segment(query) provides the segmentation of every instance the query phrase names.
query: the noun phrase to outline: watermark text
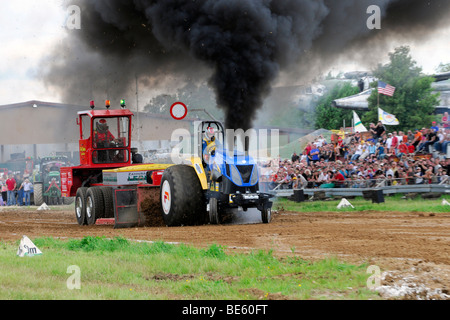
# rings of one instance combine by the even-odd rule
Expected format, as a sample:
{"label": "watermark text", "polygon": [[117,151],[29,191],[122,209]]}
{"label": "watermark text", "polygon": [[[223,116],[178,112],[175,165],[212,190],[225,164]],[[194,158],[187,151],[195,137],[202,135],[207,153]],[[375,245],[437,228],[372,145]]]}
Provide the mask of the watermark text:
{"label": "watermark text", "polygon": [[67,17],[66,15],[65,27],[70,30],[80,30],[81,28],[81,10],[79,6],[73,5],[69,5],[66,11]]}

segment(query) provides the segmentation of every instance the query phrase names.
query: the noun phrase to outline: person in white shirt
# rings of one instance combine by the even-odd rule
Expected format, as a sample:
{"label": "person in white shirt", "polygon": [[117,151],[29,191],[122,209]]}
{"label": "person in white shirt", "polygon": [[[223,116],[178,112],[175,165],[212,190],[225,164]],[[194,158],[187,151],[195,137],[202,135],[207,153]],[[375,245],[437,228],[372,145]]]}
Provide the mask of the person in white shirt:
{"label": "person in white shirt", "polygon": [[387,176],[392,175],[390,176],[394,177],[394,172],[391,166],[389,165],[387,165],[387,168],[385,172],[385,176]]}
{"label": "person in white shirt", "polygon": [[392,137],[393,139],[392,133],[390,133],[389,132],[388,137],[386,140],[386,149],[389,150],[391,149],[392,141]]}
{"label": "person in white shirt", "polygon": [[357,161],[360,157],[361,156],[363,151],[362,150],[362,146],[361,144],[357,144],[359,145],[357,146],[355,151],[351,158],[352,161]]}
{"label": "person in white shirt", "polygon": [[324,145],[326,145],[326,140],[321,134],[318,139],[317,137],[316,143],[315,141],[317,147],[319,148],[323,146]]}
{"label": "person in white shirt", "polygon": [[421,171],[420,167],[416,167],[414,170],[415,184],[423,184],[424,182],[423,175]]}
{"label": "person in white shirt", "polygon": [[321,170],[320,174],[318,178],[318,182],[326,183],[328,181],[329,177],[327,172]]}
{"label": "person in white shirt", "polygon": [[399,131],[397,137],[398,140],[397,149],[398,147],[403,141],[406,142],[408,141],[404,141],[404,136],[405,136],[403,132],[401,131]]}
{"label": "person in white shirt", "polygon": [[365,160],[369,155],[369,146],[367,142],[363,142],[365,143],[362,146],[362,153],[359,159],[360,160]]}
{"label": "person in white shirt", "polygon": [[24,193],[25,202],[25,206],[30,206],[31,192],[32,187],[33,185],[27,177],[22,184],[18,190],[23,189]]}

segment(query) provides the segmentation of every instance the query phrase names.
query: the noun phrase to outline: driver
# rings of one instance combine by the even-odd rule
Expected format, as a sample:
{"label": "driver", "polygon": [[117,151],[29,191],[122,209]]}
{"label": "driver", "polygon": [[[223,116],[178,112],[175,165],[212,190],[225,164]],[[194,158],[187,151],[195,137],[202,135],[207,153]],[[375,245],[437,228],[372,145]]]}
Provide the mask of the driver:
{"label": "driver", "polygon": [[214,128],[210,127],[208,127],[205,132],[204,135],[202,145],[202,152],[205,163],[209,164],[210,155],[214,155],[214,153],[216,149],[215,132]]}
{"label": "driver", "polygon": [[94,143],[96,148],[98,147],[102,148],[109,147],[109,144],[115,140],[115,138],[113,134],[109,131],[109,128],[106,120],[105,119],[101,119],[97,124],[97,129],[95,132],[95,138]]}

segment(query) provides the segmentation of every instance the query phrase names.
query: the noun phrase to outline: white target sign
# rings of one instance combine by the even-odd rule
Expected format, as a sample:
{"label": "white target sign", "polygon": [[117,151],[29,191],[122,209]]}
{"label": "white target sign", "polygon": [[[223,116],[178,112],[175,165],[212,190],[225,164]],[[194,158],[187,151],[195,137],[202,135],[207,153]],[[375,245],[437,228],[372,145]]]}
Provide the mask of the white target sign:
{"label": "white target sign", "polygon": [[170,110],[171,116],[176,120],[183,120],[187,115],[188,111],[187,107],[184,103],[178,102],[173,104]]}

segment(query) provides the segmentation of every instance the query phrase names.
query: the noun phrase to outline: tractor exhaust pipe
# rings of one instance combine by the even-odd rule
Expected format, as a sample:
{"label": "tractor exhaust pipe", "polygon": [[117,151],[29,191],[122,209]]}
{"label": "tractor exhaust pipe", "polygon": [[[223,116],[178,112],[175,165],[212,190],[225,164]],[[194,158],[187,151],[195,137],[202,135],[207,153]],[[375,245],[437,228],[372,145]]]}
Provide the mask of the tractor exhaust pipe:
{"label": "tractor exhaust pipe", "polygon": [[239,151],[244,153],[246,157],[251,156],[256,156],[250,153],[257,151],[257,146],[258,142],[257,133],[255,129],[249,129],[245,132],[241,129],[236,130],[228,129],[226,131],[226,138],[227,148],[230,152],[229,156],[233,156],[235,151]]}

